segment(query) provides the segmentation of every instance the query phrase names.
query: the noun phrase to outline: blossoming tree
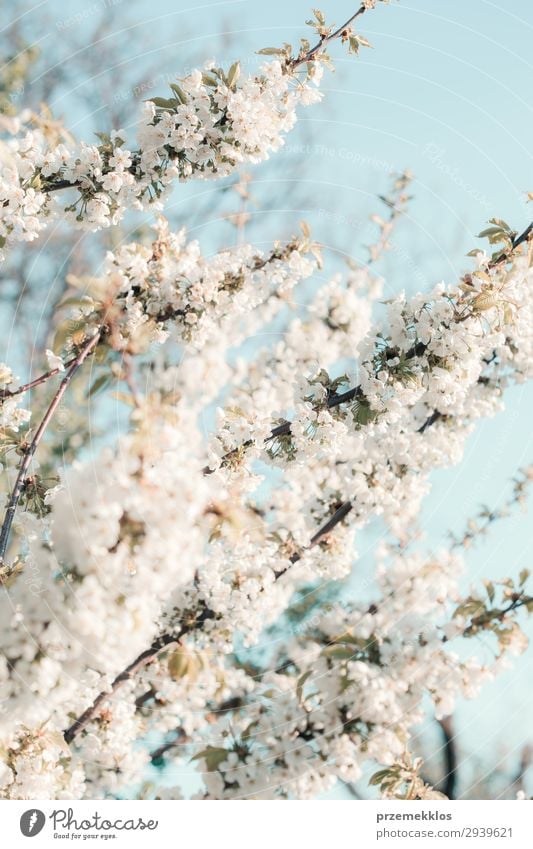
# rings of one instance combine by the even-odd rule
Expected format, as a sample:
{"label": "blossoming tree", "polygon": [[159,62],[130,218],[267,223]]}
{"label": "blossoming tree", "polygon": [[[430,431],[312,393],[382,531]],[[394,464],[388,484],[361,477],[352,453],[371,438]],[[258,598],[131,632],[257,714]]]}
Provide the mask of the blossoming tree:
{"label": "blossoming tree", "polygon": [[[209,256],[184,231],[174,232],[161,213],[175,181],[224,178],[275,153],[295,123],[299,109],[320,99],[319,86],[330,42],[340,39],[354,52],[369,44],[355,27],[377,0],[365,0],[346,24],[335,30],[315,11],[316,40],[259,51],[269,58],[257,74],[242,78],[238,61],[226,71],[211,64],[172,84],[170,94],[147,102],[133,144],[121,130],[100,134],[99,145],[52,143],[48,126],[37,127],[27,111],[4,119],[0,181],[0,242],[6,255],[17,243],[40,239],[51,220],[90,230],[112,227],[131,209],[158,210],[153,238],[125,243],[106,256],[97,277],[69,278],[70,292],[60,305],[43,372],[21,384],[7,364],[0,366],[0,441],[5,512],[1,528],[0,789],[1,798],[97,798],[130,795],[180,798],[180,788],[143,784],[148,763],[174,766],[193,757],[203,778],[199,798],[307,798],[358,778],[366,763],[376,764],[372,781],[387,798],[432,798],[441,794],[428,784],[409,743],[429,699],[444,728],[458,694],[473,697],[526,642],[520,617],[533,609],[527,572],[474,588],[466,598],[460,589],[464,543],[499,517],[488,512],[445,552],[422,552],[412,534],[432,469],[457,463],[476,422],[501,410],[506,387],[532,376],[532,232],[495,219],[484,233],[492,249],[473,251],[473,267],[462,278],[409,297],[401,293],[388,302],[384,320],[373,317],[383,284],[373,267],[408,200],[409,174],[395,178],[368,262],[330,280],[299,310],[287,310],[299,284],[313,275],[322,257],[305,224],[294,238],[261,251],[246,242]],[[92,418],[61,415],[69,396],[94,400],[99,393],[129,406],[129,424],[117,442],[90,450]],[[378,552],[371,603],[334,592],[357,565],[356,536],[378,515],[385,521],[389,536]],[[284,328],[281,342],[258,344],[247,358],[234,358],[239,345],[277,321]],[[496,659],[489,665],[476,659],[475,636],[494,640]],[[516,479],[511,504],[521,500],[531,475],[527,470]]]}

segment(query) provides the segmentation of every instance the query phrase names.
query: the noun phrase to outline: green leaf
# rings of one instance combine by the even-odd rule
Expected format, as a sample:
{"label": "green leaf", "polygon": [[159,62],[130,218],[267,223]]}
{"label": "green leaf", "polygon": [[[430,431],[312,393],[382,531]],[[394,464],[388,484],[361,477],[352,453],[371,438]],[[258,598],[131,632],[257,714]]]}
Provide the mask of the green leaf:
{"label": "green leaf", "polygon": [[496,218],[491,218],[488,222],[497,226],[508,233],[511,233],[512,231],[509,225],[504,220]]}
{"label": "green leaf", "polygon": [[503,236],[503,231],[501,227],[497,226],[493,226],[485,229],[478,234],[478,238],[483,238],[493,236],[499,234]]}
{"label": "green leaf", "polygon": [[175,94],[178,101],[182,104],[187,104],[188,100],[187,96],[181,87],[174,83],[170,83],[170,87]]}
{"label": "green leaf", "polygon": [[187,676],[191,668],[191,657],[188,653],[181,649],[177,649],[169,656],[167,663],[167,668],[170,676],[175,680],[179,680],[184,677]]}
{"label": "green leaf", "polygon": [[92,397],[100,392],[111,382],[112,378],[110,374],[106,373],[101,375],[95,380],[90,388],[87,393],[86,397],[88,398]]}
{"label": "green leaf", "polygon": [[174,99],[167,99],[159,97],[154,97],[149,99],[149,102],[153,102],[156,106],[156,107],[161,108],[167,110],[174,110],[176,104]]}
{"label": "green leaf", "polygon": [[371,409],[369,405],[363,401],[358,401],[353,407],[353,417],[356,423],[365,426],[376,418],[377,414],[377,411]]}
{"label": "green leaf", "polygon": [[525,584],[530,575],[530,571],[527,569],[522,569],[519,575],[519,585],[522,586]]}
{"label": "green leaf", "polygon": [[486,608],[484,603],[478,599],[472,598],[470,597],[458,606],[454,612],[453,616],[454,618],[460,616],[469,617],[478,615],[482,612],[486,612]]}
{"label": "green leaf", "polygon": [[493,599],[494,601],[495,591],[494,584],[490,581],[489,580],[485,580],[484,584],[489,599],[492,605]]}
{"label": "green leaf", "polygon": [[53,340],[52,349],[55,353],[59,354],[66,344],[68,340],[84,327],[84,321],[74,321],[70,319],[67,319],[59,325]]}
{"label": "green leaf", "polygon": [[353,658],[355,653],[355,649],[351,647],[343,646],[332,645],[327,647],[323,649],[322,654],[335,659],[348,659]]}
{"label": "green leaf", "polygon": [[372,775],[369,781],[369,786],[380,786],[383,780],[395,774],[393,770],[389,769],[383,769],[378,771]]}
{"label": "green leaf", "polygon": [[232,64],[228,72],[227,77],[227,84],[230,89],[234,87],[239,79],[240,73],[240,63],[241,62],[237,61]]}
{"label": "green leaf", "polygon": [[303,688],[305,683],[312,674],[312,670],[308,670],[308,671],[304,673],[298,678],[296,690],[297,698],[300,703],[302,702],[303,694]]}
{"label": "green leaf", "polygon": [[195,755],[191,759],[191,761],[203,759],[205,760],[208,772],[214,772],[227,758],[230,752],[224,748],[208,746],[208,747]]}
{"label": "green leaf", "polygon": [[249,740],[251,738],[253,730],[258,726],[258,720],[251,722],[242,733],[241,737],[243,741]]}
{"label": "green leaf", "polygon": [[280,48],[268,47],[257,51],[257,54],[262,55],[285,55],[285,50]]}
{"label": "green leaf", "polygon": [[86,297],[82,298],[78,297],[68,297],[60,302],[58,305],[58,308],[63,308],[68,306],[73,307],[79,308],[83,307],[86,308],[89,306],[95,306],[97,303],[90,298]]}

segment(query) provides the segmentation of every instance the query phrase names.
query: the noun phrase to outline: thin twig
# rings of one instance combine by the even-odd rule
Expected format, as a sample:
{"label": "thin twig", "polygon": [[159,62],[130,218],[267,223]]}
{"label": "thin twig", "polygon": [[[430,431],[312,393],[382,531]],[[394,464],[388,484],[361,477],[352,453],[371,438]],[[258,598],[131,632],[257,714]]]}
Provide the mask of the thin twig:
{"label": "thin twig", "polygon": [[76,358],[73,358],[64,364],[63,368],[55,368],[28,382],[13,390],[6,389],[0,390],[0,400],[6,398],[10,398],[25,392],[43,383],[52,377],[63,372],[75,363]]}
{"label": "thin twig", "polygon": [[0,534],[0,565],[3,565],[15,513],[23,491],[27,474],[31,461],[40,442],[73,377],[86,358],[95,348],[101,337],[101,331],[97,331],[82,348],[69,367],[45,414],[32,439],[26,447],[14,486],[8,502]]}
{"label": "thin twig", "polygon": [[289,64],[289,68],[292,70],[300,65],[313,60],[318,53],[320,53],[326,44],[342,36],[344,32],[348,29],[355,19],[365,13],[369,7],[363,3],[355,13],[342,25],[329,35],[322,35],[317,44],[301,57],[293,59]]}

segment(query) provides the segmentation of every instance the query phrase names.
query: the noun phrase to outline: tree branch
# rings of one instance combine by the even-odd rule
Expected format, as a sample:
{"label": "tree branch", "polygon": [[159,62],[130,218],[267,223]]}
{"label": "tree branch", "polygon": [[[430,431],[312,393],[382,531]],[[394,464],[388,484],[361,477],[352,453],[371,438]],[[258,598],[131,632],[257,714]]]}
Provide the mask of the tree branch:
{"label": "tree branch", "polygon": [[447,716],[437,721],[442,731],[444,739],[444,749],[445,773],[441,791],[451,800],[455,799],[455,795],[457,780],[457,770],[458,764],[454,730],[452,716]]}
{"label": "tree branch", "polygon": [[64,738],[67,744],[71,743],[75,738],[95,717],[101,705],[125,683],[131,679],[137,672],[155,659],[162,650],[172,643],[179,642],[181,638],[195,629],[209,619],[213,619],[215,615],[209,608],[204,608],[200,615],[193,621],[183,625],[177,633],[173,632],[162,634],[144,651],[121,672],[116,677],[112,682],[110,690],[101,692],[94,701],[64,732]]}
{"label": "tree branch", "polygon": [[304,63],[314,60],[317,54],[321,52],[325,45],[334,40],[343,36],[343,33],[348,29],[355,19],[365,13],[372,6],[362,3],[358,10],[342,25],[333,32],[328,35],[322,35],[319,41],[306,53],[302,56],[294,59],[288,64],[289,69],[292,70]]}
{"label": "tree branch", "polygon": [[[154,660],[163,649],[172,643],[177,642],[184,636],[194,630],[205,620],[213,618],[215,614],[206,607],[201,615],[193,622],[182,627],[178,633],[166,633],[157,638],[148,649],[143,652],[116,677],[112,683],[110,691],[100,693],[89,708],[65,730],[64,736],[66,743],[71,743],[75,738],[94,718],[103,702],[126,682],[130,680],[136,672]],[[333,514],[317,531],[312,537],[306,550],[315,546],[347,516],[354,506],[351,501],[345,501],[338,506]],[[342,393],[333,395],[327,402],[330,407],[353,400],[363,394],[359,386]],[[507,258],[517,246],[528,239],[533,230],[533,222],[524,232],[514,240],[511,250],[506,254]],[[274,428],[266,441],[279,435],[290,433],[290,421]],[[303,552],[296,552],[290,558],[287,567],[275,573],[276,580],[288,571],[289,567],[301,559]],[[417,343],[407,352],[406,357],[413,357],[421,354],[427,347],[422,343]],[[449,748],[447,755],[449,762],[454,768],[448,770],[448,782],[455,781],[455,767],[452,761],[453,751]],[[419,430],[423,432],[441,417],[434,412]],[[521,606],[521,601],[516,601],[509,606],[510,610]],[[493,264],[499,264],[503,259],[497,258]],[[204,469],[204,474],[212,473],[211,469]],[[452,785],[450,793],[454,789]]]}
{"label": "tree branch", "polygon": [[100,339],[102,330],[98,332],[88,340],[71,363],[43,418],[32,439],[26,447],[14,486],[9,498],[0,534],[0,566],[3,565],[14,517],[26,480],[27,473],[32,459],[39,444],[73,377],[88,355],[93,351]]}
{"label": "tree branch", "polygon": [[[516,249],[525,242],[530,240],[533,233],[533,221],[523,232],[514,238],[510,248],[492,259],[487,265],[489,269],[494,268],[510,259]],[[342,393],[336,393],[329,396],[326,400],[326,407],[330,409],[365,396],[359,385]],[[291,421],[286,421],[272,428],[269,435],[263,442],[267,443],[273,439],[291,435]],[[424,353],[427,347],[425,343],[418,342],[405,353],[405,359],[409,360]],[[248,440],[240,446],[226,453],[222,458],[222,463],[233,458],[241,449],[253,446],[253,440]],[[435,411],[419,430],[421,434],[441,416]],[[214,473],[215,469],[206,466],[202,471],[207,475]]]}

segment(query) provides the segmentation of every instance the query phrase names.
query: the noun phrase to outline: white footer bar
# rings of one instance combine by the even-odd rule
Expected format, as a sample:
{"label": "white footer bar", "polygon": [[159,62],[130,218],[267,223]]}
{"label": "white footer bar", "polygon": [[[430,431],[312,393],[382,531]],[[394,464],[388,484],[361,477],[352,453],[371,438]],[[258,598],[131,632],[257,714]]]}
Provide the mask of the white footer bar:
{"label": "white footer bar", "polygon": [[277,802],[269,801],[201,802],[179,801],[5,801],[0,808],[2,820],[2,845],[9,847],[59,847],[68,844],[127,847],[183,847],[187,849],[311,849],[367,849],[371,847],[402,849],[439,849],[443,847],[486,849],[490,847],[533,847],[532,827],[533,805],[532,801],[418,802],[333,801]]}

